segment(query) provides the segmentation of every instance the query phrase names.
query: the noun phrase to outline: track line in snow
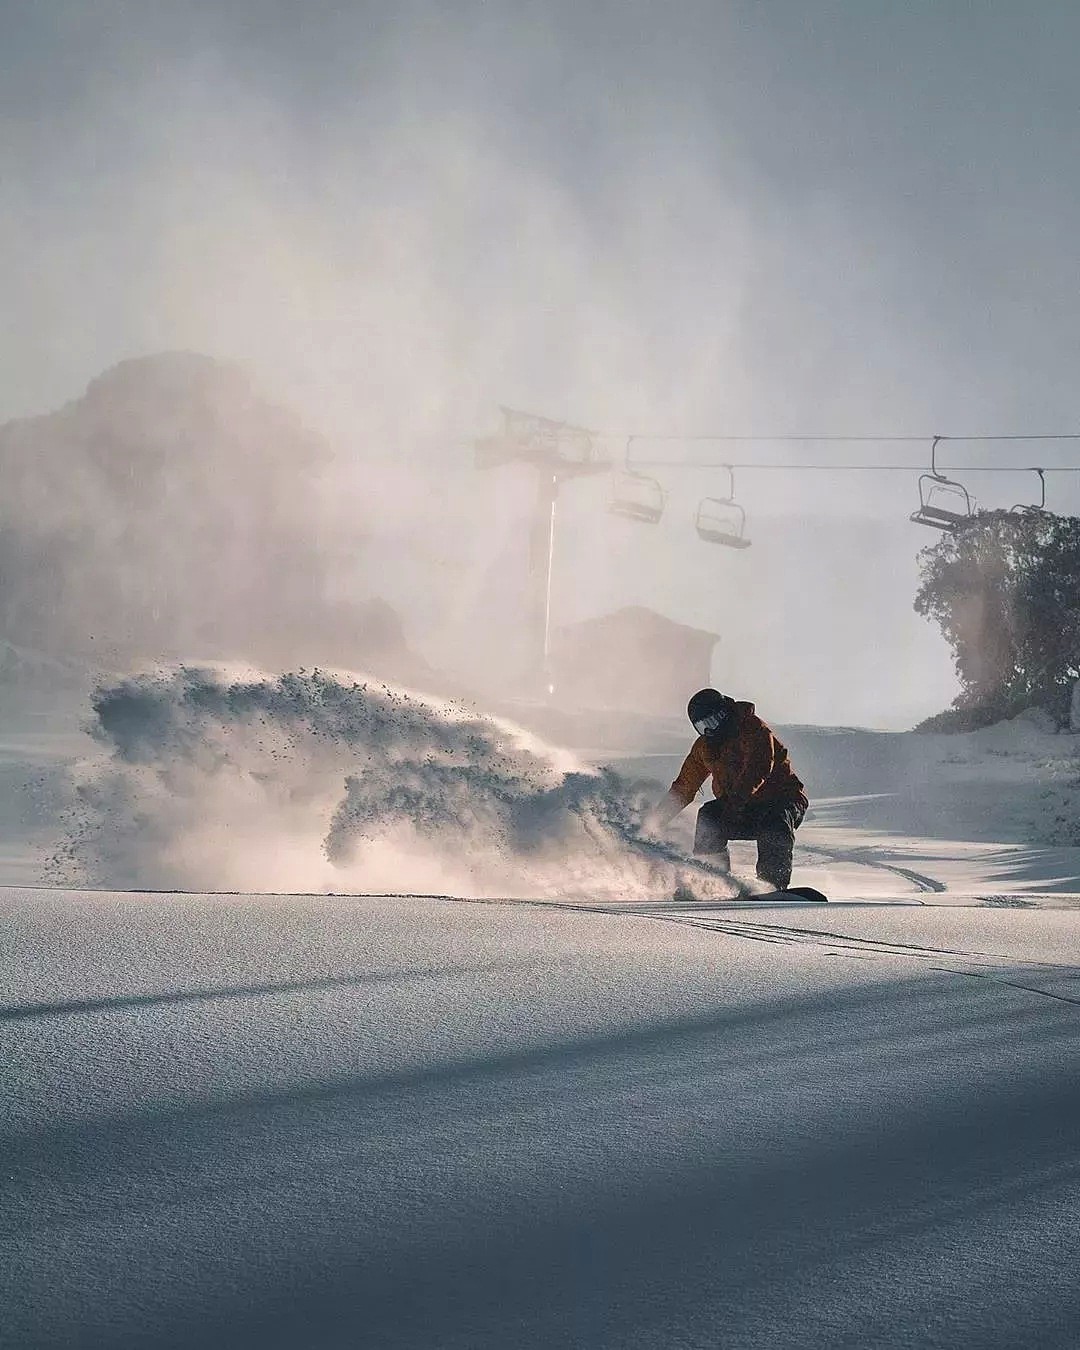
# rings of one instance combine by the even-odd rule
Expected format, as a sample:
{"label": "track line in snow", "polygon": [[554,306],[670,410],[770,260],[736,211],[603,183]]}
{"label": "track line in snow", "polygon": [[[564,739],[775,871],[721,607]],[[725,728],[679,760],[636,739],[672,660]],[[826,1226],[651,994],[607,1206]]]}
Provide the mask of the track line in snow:
{"label": "track line in snow", "polygon": [[[827,954],[852,959],[872,959],[890,956],[934,962],[941,956],[955,956],[977,967],[987,962],[1003,961],[1007,970],[1019,968],[1060,972],[1069,977],[1079,977],[1080,969],[1058,963],[1017,960],[995,954],[971,953],[946,949],[922,948],[909,944],[857,938],[813,930],[793,929],[781,926],[717,920],[696,920],[682,916],[670,916],[670,921],[751,940],[783,945],[810,945],[829,950]],[[1080,1007],[1080,997],[1051,991],[1005,978],[1000,967],[985,965],[982,969],[932,963],[931,968],[940,972],[985,980],[992,983]]]}
{"label": "track line in snow", "polygon": [[1080,996],[1074,996],[1063,994],[1001,978],[988,972],[969,970],[958,970],[948,967],[934,967],[947,973],[953,973],[975,978],[985,979],[1001,986],[1036,994],[1046,998],[1080,1007]]}
{"label": "track line in snow", "polygon": [[801,851],[840,862],[848,862],[891,872],[913,882],[919,891],[941,893],[947,891],[947,886],[935,878],[897,864],[887,862],[875,856],[872,849],[830,849],[819,845],[807,844],[799,841],[798,847]]}
{"label": "track line in snow", "polygon": [[875,950],[884,954],[919,957],[959,957],[977,962],[1004,962],[1037,968],[1064,969],[1080,973],[1075,966],[1045,961],[1015,961],[1005,954],[991,953],[973,953],[957,949],[942,949],[916,944],[883,939],[861,938],[829,931],[737,920],[715,920],[704,919],[696,921],[699,927],[718,927],[722,930],[751,936],[757,933],[775,934],[787,941],[814,944],[822,940],[831,945],[841,944],[862,950]]}
{"label": "track line in snow", "polygon": [[[752,941],[791,946],[814,946],[824,949],[828,955],[852,959],[878,959],[892,957],[925,961],[931,969],[944,973],[979,979],[1005,987],[1079,1007],[1080,997],[1051,991],[1004,977],[1006,971],[1025,969],[1058,973],[1067,978],[1080,978],[1080,968],[1059,963],[1019,960],[997,953],[976,953],[955,949],[941,949],[879,939],[866,939],[820,930],[798,928],[761,922],[717,919],[656,908],[644,909],[608,904],[590,904],[565,901],[506,898],[470,901],[455,897],[442,897],[452,903],[476,903],[515,906],[519,905],[643,919],[691,927]],[[956,957],[976,968],[939,964],[940,957]]]}
{"label": "track line in snow", "polygon": [[[786,925],[711,917],[718,907],[744,910],[761,902],[734,897],[730,902],[695,902],[608,903],[517,897],[470,897],[416,892],[368,894],[353,892],[259,892],[260,898],[357,899],[427,900],[443,903],[540,908],[678,924],[747,940],[792,946],[816,946],[827,950],[828,955],[857,959],[903,958],[937,963],[943,957],[956,957],[977,967],[986,962],[1004,962],[1006,971],[1021,968],[1059,972],[1068,977],[1080,977],[1080,968],[1056,963],[1015,960],[1004,955],[932,948],[881,939],[865,939],[823,930],[796,928]],[[1057,993],[1002,977],[1005,971],[990,964],[982,969],[936,964],[931,969],[982,980],[1080,1007],[1080,996]],[[249,893],[232,891],[113,891],[109,894],[165,894],[231,897]],[[13,1018],[30,1016],[43,1010],[14,1007],[4,1010]],[[0,894],[6,891],[55,891],[54,887],[0,887]],[[803,910],[807,902],[771,903],[769,909],[789,908]],[[905,907],[924,903],[905,898],[900,903]],[[60,1010],[66,1012],[89,1011],[73,1005]],[[286,990],[267,988],[258,993],[280,993]],[[85,893],[104,892],[104,888],[85,888]]]}

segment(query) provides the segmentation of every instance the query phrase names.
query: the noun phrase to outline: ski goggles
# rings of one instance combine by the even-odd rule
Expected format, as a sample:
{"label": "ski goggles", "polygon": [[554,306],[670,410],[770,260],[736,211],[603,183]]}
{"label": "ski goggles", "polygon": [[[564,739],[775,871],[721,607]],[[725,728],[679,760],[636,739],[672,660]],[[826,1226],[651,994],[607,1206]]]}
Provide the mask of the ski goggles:
{"label": "ski goggles", "polygon": [[726,710],[718,710],[694,721],[693,726],[700,736],[711,736],[724,728],[730,720],[730,712]]}

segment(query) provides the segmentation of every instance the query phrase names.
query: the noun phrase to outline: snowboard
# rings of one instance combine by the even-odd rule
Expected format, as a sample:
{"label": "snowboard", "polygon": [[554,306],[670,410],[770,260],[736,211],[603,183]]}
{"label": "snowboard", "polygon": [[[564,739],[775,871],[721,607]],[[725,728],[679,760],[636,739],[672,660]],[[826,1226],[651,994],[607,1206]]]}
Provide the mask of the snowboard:
{"label": "snowboard", "polygon": [[806,886],[794,886],[785,890],[753,895],[752,899],[757,902],[784,901],[796,900],[814,903],[828,903],[828,897],[822,892],[812,887]]}
{"label": "snowboard", "polygon": [[[784,890],[759,893],[747,893],[731,898],[740,902],[749,901],[766,904],[773,903],[789,903],[793,901],[812,903],[828,903],[828,897],[821,891],[809,886],[795,886]],[[678,902],[697,902],[700,898],[689,888],[679,885],[674,892],[671,898]]]}

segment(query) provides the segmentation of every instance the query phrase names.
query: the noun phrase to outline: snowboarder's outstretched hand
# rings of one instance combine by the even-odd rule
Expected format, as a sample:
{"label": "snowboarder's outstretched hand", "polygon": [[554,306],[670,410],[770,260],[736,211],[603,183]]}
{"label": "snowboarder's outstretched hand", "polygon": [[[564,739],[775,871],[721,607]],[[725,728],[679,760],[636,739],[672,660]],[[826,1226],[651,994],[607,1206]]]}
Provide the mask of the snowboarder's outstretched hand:
{"label": "snowboarder's outstretched hand", "polygon": [[674,792],[669,791],[646,815],[642,823],[642,830],[647,833],[657,833],[664,829],[684,808],[685,804]]}

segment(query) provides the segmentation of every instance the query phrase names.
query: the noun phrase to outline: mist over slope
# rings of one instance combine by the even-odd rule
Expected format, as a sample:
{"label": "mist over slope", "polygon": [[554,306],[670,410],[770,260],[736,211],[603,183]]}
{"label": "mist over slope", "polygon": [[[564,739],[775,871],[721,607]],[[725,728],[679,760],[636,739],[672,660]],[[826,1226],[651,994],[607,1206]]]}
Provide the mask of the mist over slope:
{"label": "mist over slope", "polygon": [[667,896],[679,885],[706,897],[735,895],[736,885],[641,834],[638,822],[654,791],[628,787],[608,771],[587,768],[513,725],[388,685],[315,670],[272,677],[183,668],[125,679],[96,691],[92,729],[104,755],[81,766],[74,787],[69,833],[51,866],[53,880],[110,887],[290,890],[432,891],[472,895],[600,893]]}
{"label": "mist over slope", "polygon": [[343,584],[344,564],[361,554],[363,525],[338,508],[325,480],[332,451],[294,415],[260,392],[241,368],[193,353],[173,353],[125,361],[91,382],[84,396],[55,413],[0,426],[0,575],[0,635],[17,646],[122,670],[140,660],[237,659],[278,668],[302,662],[356,664],[407,680],[430,674],[422,660],[409,650],[399,620],[387,604]]}
{"label": "mist over slope", "polygon": [[[92,381],[85,394],[57,412],[0,426],[0,641],[112,676],[165,663],[239,661],[274,672],[317,665],[357,670],[453,696],[476,690],[495,701],[535,686],[535,469],[519,464],[479,474],[463,445],[401,435],[383,445],[363,419],[325,439],[278,397],[267,397],[242,367],[186,351],[127,359]],[[884,528],[853,520],[771,516],[750,506],[755,548],[740,556],[702,544],[690,528],[703,483],[683,485],[662,525],[646,530],[611,513],[608,476],[599,474],[562,492],[550,595],[554,628],[633,606],[721,633],[711,677],[694,671],[670,704],[674,714],[707,678],[785,718],[842,714],[852,721],[873,704],[877,720],[904,726],[925,711],[925,643],[941,645],[904,603],[902,623],[881,597],[916,579],[904,522]],[[641,671],[670,669],[670,655],[653,642],[633,658]],[[618,679],[606,649],[593,656],[592,683],[600,689]],[[845,604],[818,603],[843,588]],[[851,673],[836,678],[839,649]],[[913,637],[897,656],[898,630]],[[556,688],[556,698],[574,703],[573,691]],[[5,699],[15,682],[1,674]]]}

